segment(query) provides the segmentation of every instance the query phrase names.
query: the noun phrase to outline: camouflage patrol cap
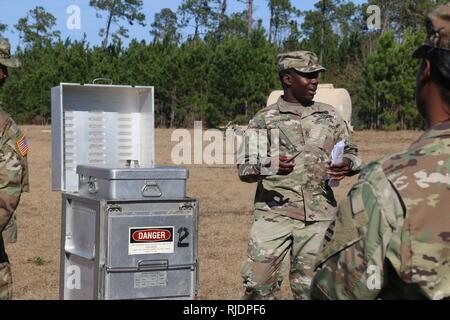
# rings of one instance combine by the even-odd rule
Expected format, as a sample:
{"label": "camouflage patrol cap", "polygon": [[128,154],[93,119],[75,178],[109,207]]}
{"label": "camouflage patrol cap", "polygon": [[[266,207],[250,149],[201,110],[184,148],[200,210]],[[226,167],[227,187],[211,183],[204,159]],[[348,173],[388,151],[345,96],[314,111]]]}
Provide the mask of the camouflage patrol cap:
{"label": "camouflage patrol cap", "polygon": [[325,68],[318,64],[317,57],[315,53],[308,51],[295,51],[293,52],[284,53],[278,55],[278,70],[281,71],[286,70],[292,68],[300,72],[307,73],[311,73],[319,71],[325,71]]}
{"label": "camouflage patrol cap", "polygon": [[13,68],[17,68],[21,66],[20,62],[17,58],[13,58],[10,53],[10,46],[9,42],[5,39],[4,38],[0,38],[0,64],[7,67]]}
{"label": "camouflage patrol cap", "polygon": [[441,5],[437,7],[429,13],[426,19],[427,37],[425,42],[414,52],[413,57],[417,58],[421,58],[426,53],[428,49],[432,48],[436,48],[446,50],[450,53],[450,1],[449,3]]}

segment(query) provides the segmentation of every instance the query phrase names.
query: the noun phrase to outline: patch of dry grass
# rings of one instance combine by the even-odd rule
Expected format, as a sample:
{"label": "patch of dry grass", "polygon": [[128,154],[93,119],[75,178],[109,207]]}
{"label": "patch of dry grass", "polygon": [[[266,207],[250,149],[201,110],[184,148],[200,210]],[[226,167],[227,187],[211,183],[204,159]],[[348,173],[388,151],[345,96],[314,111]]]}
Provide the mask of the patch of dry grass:
{"label": "patch of dry grass", "polygon": [[[250,227],[253,219],[253,200],[256,185],[239,182],[235,166],[215,166],[193,165],[187,166],[190,170],[190,177],[188,181],[188,194],[200,200],[199,235],[200,280],[199,299],[239,299],[242,295],[242,286],[239,272],[246,250]],[[58,299],[59,275],[61,196],[59,192],[51,192],[51,134],[50,127],[32,126],[23,126],[24,130],[29,138],[31,149],[29,155],[31,193],[23,195],[18,211],[19,239],[17,243],[6,245],[13,268],[14,299]],[[365,161],[370,161],[408,146],[421,133],[412,131],[388,132],[361,131],[354,134],[360,149],[361,154]],[[172,146],[177,142],[170,142],[171,130],[158,128],[156,135],[157,165],[171,165],[170,156]],[[357,178],[353,177],[342,182],[340,187],[336,189],[336,198],[341,199]],[[291,299],[287,281],[285,281],[280,295],[281,299]]]}

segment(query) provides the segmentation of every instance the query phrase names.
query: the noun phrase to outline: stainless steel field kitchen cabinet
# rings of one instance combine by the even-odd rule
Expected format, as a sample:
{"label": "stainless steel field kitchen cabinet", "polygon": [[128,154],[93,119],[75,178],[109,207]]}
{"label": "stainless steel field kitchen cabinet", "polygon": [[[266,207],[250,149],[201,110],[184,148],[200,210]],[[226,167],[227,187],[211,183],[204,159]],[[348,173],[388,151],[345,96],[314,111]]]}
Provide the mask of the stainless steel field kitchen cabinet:
{"label": "stainless steel field kitchen cabinet", "polygon": [[187,169],[172,167],[154,167],[154,154],[153,87],[62,84],[52,89],[52,189],[62,191],[60,298],[69,300],[78,299],[195,299],[198,287],[197,219],[198,213],[198,202],[186,196]]}

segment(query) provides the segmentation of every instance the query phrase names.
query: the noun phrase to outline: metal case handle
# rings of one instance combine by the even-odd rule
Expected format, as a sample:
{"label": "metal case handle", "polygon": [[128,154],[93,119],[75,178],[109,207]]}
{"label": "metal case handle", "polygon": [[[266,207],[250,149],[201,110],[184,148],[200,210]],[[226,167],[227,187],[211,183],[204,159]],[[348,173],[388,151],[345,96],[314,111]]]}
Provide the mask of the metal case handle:
{"label": "metal case handle", "polygon": [[169,265],[168,260],[142,260],[138,262],[138,269],[139,271],[162,270],[167,270]]}
{"label": "metal case handle", "polygon": [[95,82],[101,81],[105,81],[109,82],[109,85],[112,85],[113,83],[112,79],[106,78],[97,78],[93,80],[92,83],[95,84],[97,83]]}
{"label": "metal case handle", "polygon": [[142,190],[142,193],[143,197],[161,197],[162,193],[159,187],[157,182],[147,181],[144,186]]}

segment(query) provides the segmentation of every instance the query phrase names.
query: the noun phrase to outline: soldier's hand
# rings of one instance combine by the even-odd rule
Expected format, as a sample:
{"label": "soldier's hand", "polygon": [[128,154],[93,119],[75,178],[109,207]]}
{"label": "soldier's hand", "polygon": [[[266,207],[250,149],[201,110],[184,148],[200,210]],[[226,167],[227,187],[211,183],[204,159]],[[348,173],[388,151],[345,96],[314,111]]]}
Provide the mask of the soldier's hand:
{"label": "soldier's hand", "polygon": [[290,157],[285,156],[281,156],[273,159],[276,161],[273,165],[278,168],[278,172],[276,172],[280,175],[285,175],[290,174],[293,170],[295,166],[295,161]]}
{"label": "soldier's hand", "polygon": [[338,164],[330,165],[328,168],[327,173],[332,180],[340,181],[341,180],[345,177],[350,175],[351,171],[351,163],[349,159],[345,158],[344,158],[342,162]]}

